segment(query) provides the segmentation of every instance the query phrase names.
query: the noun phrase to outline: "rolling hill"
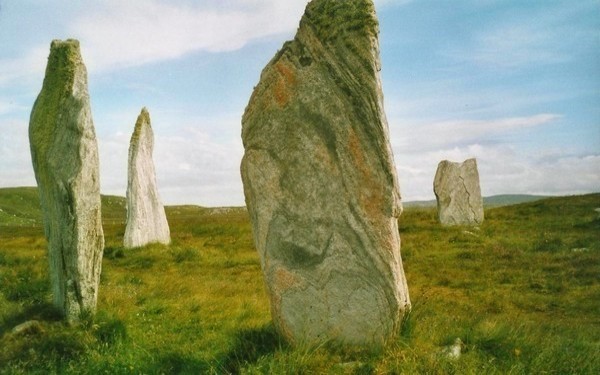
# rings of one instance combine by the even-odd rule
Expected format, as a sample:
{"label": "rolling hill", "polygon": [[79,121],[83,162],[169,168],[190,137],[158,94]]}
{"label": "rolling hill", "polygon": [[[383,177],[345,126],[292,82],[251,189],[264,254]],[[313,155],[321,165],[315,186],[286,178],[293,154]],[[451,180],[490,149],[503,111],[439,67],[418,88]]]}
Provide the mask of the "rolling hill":
{"label": "rolling hill", "polygon": [[[39,203],[37,188],[33,187],[16,187],[14,188],[0,188],[0,226],[24,226],[41,225],[42,218]],[[108,195],[102,195],[102,214],[104,223],[109,225],[114,224],[121,224],[125,222],[126,214],[126,201],[124,197]],[[548,197],[535,195],[498,195],[484,198],[484,206],[488,208],[505,206],[535,201]],[[211,212],[215,213],[235,209],[244,209],[240,207],[229,207],[209,208],[192,205],[182,205],[180,206],[166,206],[167,214],[178,215],[204,213]],[[436,207],[436,200],[412,201],[402,203],[405,208],[420,207]]]}

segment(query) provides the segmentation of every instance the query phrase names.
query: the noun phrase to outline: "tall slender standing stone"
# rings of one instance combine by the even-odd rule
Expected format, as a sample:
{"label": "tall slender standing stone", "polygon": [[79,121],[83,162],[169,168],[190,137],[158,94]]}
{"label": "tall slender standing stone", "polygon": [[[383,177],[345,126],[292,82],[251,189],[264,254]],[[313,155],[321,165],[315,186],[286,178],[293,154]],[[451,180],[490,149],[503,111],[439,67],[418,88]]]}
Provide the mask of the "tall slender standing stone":
{"label": "tall slender standing stone", "polygon": [[127,223],[124,238],[124,246],[128,248],[143,246],[150,243],[157,243],[170,244],[170,232],[163,205],[160,200],[157,187],[153,160],[152,156],[154,143],[154,138],[149,115],[147,109],[143,108],[137,120],[130,142],[128,164],[127,213]]}
{"label": "tall slender standing stone", "polygon": [[255,244],[260,256],[271,305],[272,317],[277,328],[291,343],[317,343],[326,341],[354,345],[381,345],[394,335],[410,302],[401,257],[397,219],[402,211],[399,188],[389,138],[379,74],[380,68],[378,37],[378,24],[372,0],[314,0],[308,4],[294,40],[286,43],[264,69],[242,118],[242,135],[245,151],[241,166],[246,202],[252,222]]}
{"label": "tall slender standing stone", "polygon": [[437,169],[434,181],[434,191],[437,201],[439,222],[444,225],[478,225],[482,223],[484,218],[483,200],[481,194],[479,176],[477,166],[476,159],[472,158],[464,161],[463,163],[452,162],[445,160],[440,162]]}
{"label": "tall slender standing stone", "polygon": [[51,48],[42,89],[33,107],[30,120],[29,133],[32,160],[39,191],[44,218],[45,233],[48,240],[50,275],[55,305],[69,321],[77,320],[82,313],[93,313],[96,307],[104,242],[101,215],[98,151],[87,86],[87,73],[80,54],[78,41],[70,39],[66,41],[53,40]]}

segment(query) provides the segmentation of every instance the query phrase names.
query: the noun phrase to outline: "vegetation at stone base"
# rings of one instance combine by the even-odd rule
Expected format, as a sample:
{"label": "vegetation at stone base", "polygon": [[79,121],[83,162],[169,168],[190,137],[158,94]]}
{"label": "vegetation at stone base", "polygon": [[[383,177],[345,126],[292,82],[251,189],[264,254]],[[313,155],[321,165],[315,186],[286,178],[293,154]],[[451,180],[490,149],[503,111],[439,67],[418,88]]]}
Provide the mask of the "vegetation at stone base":
{"label": "vegetation at stone base", "polygon": [[[594,209],[600,207],[600,194],[558,198],[486,210],[486,220],[479,229],[462,227],[439,227],[434,208],[408,208],[401,218],[402,251],[413,304],[412,313],[405,320],[398,337],[380,352],[327,346],[291,348],[279,338],[272,326],[258,258],[253,245],[250,223],[244,209],[213,210],[194,206],[167,208],[173,239],[172,246],[153,245],[127,251],[121,246],[124,229],[124,211],[116,197],[107,199],[114,206],[105,209],[105,230],[107,239],[97,316],[84,318],[79,325],[65,326],[51,307],[47,277],[46,245],[41,225],[22,226],[0,219],[0,373],[109,373],[113,374],[238,373],[312,373],[357,374],[398,373],[493,373],[561,373],[600,374],[600,319],[600,219]],[[463,341],[463,354],[457,359],[447,358],[441,351],[458,337]],[[39,320],[39,326],[19,334],[12,332],[13,327],[30,320]],[[23,200],[23,212],[28,212],[29,202]]]}

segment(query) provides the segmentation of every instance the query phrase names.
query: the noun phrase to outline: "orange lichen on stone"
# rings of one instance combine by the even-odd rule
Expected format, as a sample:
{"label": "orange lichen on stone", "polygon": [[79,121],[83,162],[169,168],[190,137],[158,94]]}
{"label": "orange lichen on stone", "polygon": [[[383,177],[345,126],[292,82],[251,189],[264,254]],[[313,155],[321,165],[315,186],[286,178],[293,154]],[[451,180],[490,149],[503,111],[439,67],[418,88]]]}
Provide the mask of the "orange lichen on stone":
{"label": "orange lichen on stone", "polygon": [[299,281],[297,277],[285,268],[280,267],[275,271],[274,276],[274,283],[277,287],[278,291],[284,291],[298,285]]}
{"label": "orange lichen on stone", "polygon": [[365,162],[364,155],[360,142],[354,130],[350,130],[348,142],[350,152],[354,161],[355,165],[361,176],[361,189],[359,197],[360,205],[368,215],[372,218],[380,216],[384,202],[382,187],[375,183],[376,180]]}
{"label": "orange lichen on stone", "polygon": [[274,88],[274,93],[275,99],[277,104],[281,107],[285,106],[289,101],[291,97],[292,93],[297,82],[296,76],[294,72],[286,63],[282,61],[278,61],[275,65],[278,74]]}

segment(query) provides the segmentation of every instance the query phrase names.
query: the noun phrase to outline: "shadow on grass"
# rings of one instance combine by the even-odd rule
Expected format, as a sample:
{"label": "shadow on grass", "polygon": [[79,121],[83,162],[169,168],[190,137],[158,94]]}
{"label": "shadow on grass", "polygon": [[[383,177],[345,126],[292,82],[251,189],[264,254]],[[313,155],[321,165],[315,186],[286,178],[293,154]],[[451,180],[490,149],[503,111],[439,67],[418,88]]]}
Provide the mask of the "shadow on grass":
{"label": "shadow on grass", "polygon": [[177,352],[171,352],[160,356],[157,360],[157,362],[152,364],[148,370],[149,373],[181,374],[200,374],[211,373],[211,367],[209,363]]}
{"label": "shadow on grass", "polygon": [[263,356],[273,353],[277,350],[286,347],[284,340],[278,334],[271,323],[261,328],[242,330],[236,335],[234,344],[230,352],[226,354],[222,362],[222,370],[228,373],[235,374],[239,374],[242,368],[250,364],[256,363]]}
{"label": "shadow on grass", "polygon": [[56,322],[62,319],[61,313],[50,303],[44,302],[46,303],[39,303],[26,307],[22,312],[6,317],[0,327],[0,338],[7,332],[10,332],[14,327],[22,323],[32,320],[51,322]]}
{"label": "shadow on grass", "polygon": [[202,374],[209,373],[240,374],[243,370],[247,366],[257,362],[260,358],[276,351],[285,345],[271,324],[258,329],[241,330],[234,338],[234,342],[230,351],[224,354],[222,358],[216,362],[211,362],[196,358],[192,355],[182,353],[175,351],[165,353],[157,357],[156,360],[148,364],[147,373],[154,373],[181,374]]}
{"label": "shadow on grass", "polygon": [[[4,318],[0,327],[0,368],[16,366],[13,370],[17,373],[42,372],[51,372],[62,373],[64,364],[79,357],[85,353],[89,341],[83,333],[64,326],[61,322],[62,316],[51,303],[40,303],[24,307],[23,311]],[[15,327],[26,322],[32,322],[26,326],[21,326],[18,332],[12,332]]]}

